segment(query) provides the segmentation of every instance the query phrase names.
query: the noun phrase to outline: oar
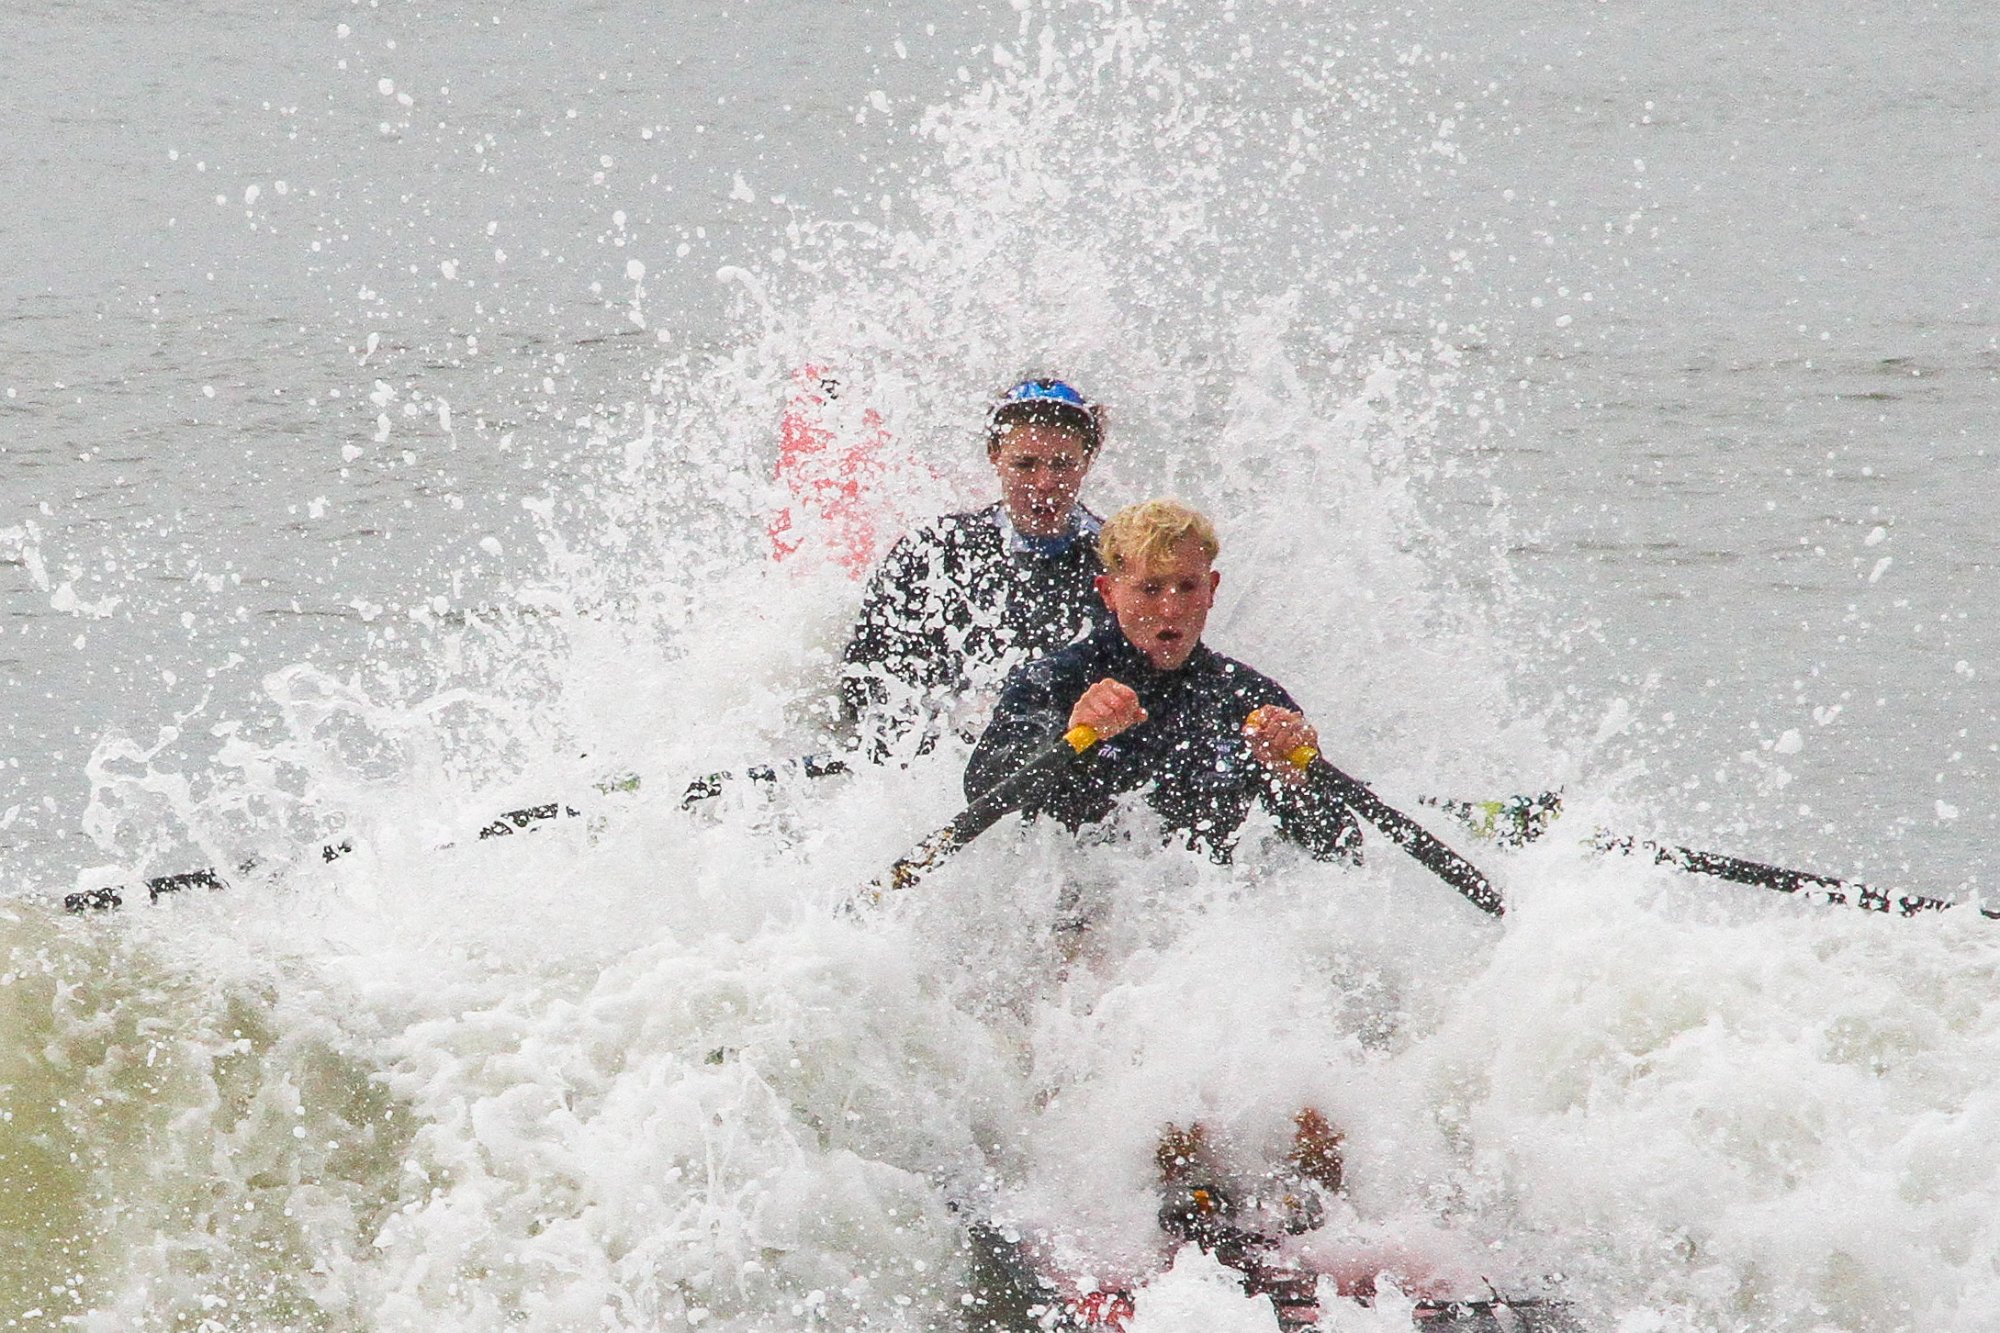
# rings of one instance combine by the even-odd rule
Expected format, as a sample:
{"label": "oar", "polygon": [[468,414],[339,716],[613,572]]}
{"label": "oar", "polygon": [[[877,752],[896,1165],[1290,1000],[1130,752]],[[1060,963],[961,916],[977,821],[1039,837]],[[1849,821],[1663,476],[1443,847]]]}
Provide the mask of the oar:
{"label": "oar", "polygon": [[[504,812],[479,830],[477,838],[485,839],[537,827],[540,823],[563,817],[578,817],[583,812],[563,801]],[[218,890],[230,887],[230,877],[218,869],[207,867],[195,870],[153,877],[140,882],[150,902],[157,902],[162,896],[196,888]],[[129,886],[110,885],[68,893],[63,898],[64,910],[73,913],[113,910],[123,906]],[[354,852],[354,844],[350,838],[320,846],[319,857],[328,864]],[[251,875],[263,864],[255,856],[238,863],[236,875]],[[637,787],[637,778],[622,779],[618,786],[600,786],[600,791],[627,790]]]}
{"label": "oar", "polygon": [[[853,772],[846,757],[838,754],[810,754],[803,756],[749,766],[741,776],[754,784],[774,785],[781,776],[797,775],[812,779],[843,775]],[[720,771],[697,778],[690,782],[681,799],[682,809],[691,809],[694,805],[719,795],[730,785],[740,780],[733,771]],[[629,778],[631,789],[637,789],[639,778]]]}
{"label": "oar", "polygon": [[[788,774],[813,779],[849,774],[853,769],[842,755],[817,753],[749,766],[740,775],[733,771],[717,771],[690,780],[680,801],[684,810],[721,795],[728,787],[740,781],[769,786]],[[480,829],[477,837],[484,839],[535,830],[539,825],[561,818],[581,816],[582,811],[564,802],[551,802],[504,812]],[[600,792],[637,792],[643,781],[638,775],[627,774],[597,785]]]}
{"label": "oar", "polygon": [[[1655,862],[1693,873],[1708,875],[1743,884],[1768,888],[1835,905],[1852,906],[1863,910],[1886,913],[1894,908],[1905,918],[1929,911],[1941,911],[1956,905],[1950,901],[1921,895],[1899,895],[1859,882],[1812,872],[1783,868],[1728,855],[1663,844],[1598,830],[1590,841],[1597,851],[1650,856]],[[1978,909],[1988,919],[2000,919],[2000,912]]]}
{"label": "oar", "polygon": [[[817,753],[749,766],[741,771],[717,771],[690,780],[680,801],[685,810],[722,794],[730,785],[745,781],[759,785],[774,785],[781,777],[798,776],[813,780],[852,773],[848,757],[838,753]],[[1368,794],[1390,822],[1387,826],[1371,815],[1369,819],[1407,849],[1428,845],[1436,850],[1411,853],[1464,891],[1463,883],[1485,884],[1484,877],[1418,826]],[[482,840],[536,830],[558,820],[580,817],[585,811],[569,801],[552,801],[502,812],[479,828],[476,836]],[[222,889],[229,885],[229,876],[211,867],[143,880],[150,902],[164,895],[194,888]],[[72,912],[110,910],[124,905],[126,886],[106,886],[65,895],[64,908]],[[595,785],[604,794],[638,791],[643,779],[630,773]],[[354,851],[350,840],[321,847],[321,859],[329,863]],[[1420,798],[1465,819],[1468,803]],[[1490,813],[1483,832],[1509,843],[1505,827]],[[259,865],[253,860],[240,864],[238,874],[249,874]],[[1007,811],[1003,808],[966,838],[974,836]],[[1504,803],[1488,803],[1480,808],[1502,809]],[[955,844],[936,859],[941,860],[956,850]],[[1390,826],[1414,831],[1398,835]],[[1448,870],[1455,859],[1461,869]],[[1498,902],[1489,887],[1484,891]]]}
{"label": "oar", "polygon": [[1563,810],[1560,790],[1477,802],[1430,796],[1416,797],[1419,804],[1443,810],[1463,823],[1478,836],[1507,847],[1521,846],[1542,836]]}
{"label": "oar", "polygon": [[[691,780],[680,801],[685,810],[723,793],[731,785],[741,781],[772,786],[782,777],[798,775],[812,780],[851,772],[847,759],[839,754],[816,753],[747,767],[739,774],[733,771],[713,772]],[[586,811],[562,799],[504,811],[479,827],[476,837],[481,840],[533,831],[558,820],[581,817]],[[213,867],[149,878],[140,883],[151,903],[165,895],[195,888],[221,889],[229,886],[231,876]],[[77,913],[121,908],[130,887],[113,885],[69,893],[62,899],[65,910]],[[595,785],[602,794],[638,791],[642,778],[627,773]],[[330,863],[353,851],[353,842],[345,840],[320,847],[321,860]],[[236,875],[248,875],[261,864],[254,858],[239,864]]]}
{"label": "oar", "polygon": [[[720,795],[730,786],[742,781],[765,786],[775,785],[780,778],[795,775],[813,779],[850,774],[852,769],[845,755],[816,753],[748,766],[743,772],[717,771],[692,779],[682,794],[681,805],[684,810]],[[578,816],[582,812],[559,801],[504,812],[481,829],[478,836],[483,839],[534,829],[537,825],[560,818]],[[627,774],[597,785],[603,793],[638,791],[643,780],[637,775]]]}
{"label": "oar", "polygon": [[[154,877],[141,881],[150,902],[156,902],[164,895],[197,888],[219,890],[229,887],[229,880],[220,872],[212,868],[201,869]],[[112,910],[123,906],[126,885],[112,885],[68,893],[63,900],[64,910],[73,913]],[[353,851],[353,843],[348,839],[320,847],[321,860],[330,863]],[[237,873],[244,876],[253,873],[261,864],[257,858],[251,856],[238,864]]]}
{"label": "oar", "polygon": [[[1650,857],[1655,863],[1750,886],[1763,887],[1825,903],[1881,913],[1895,912],[1906,918],[1957,906],[1951,901],[1925,895],[1897,894],[1857,881],[1810,871],[1781,867],[1725,853],[1704,851],[1597,829],[1587,843],[1598,852]],[[1472,802],[1423,797],[1419,800],[1458,817],[1480,833],[1506,845],[1521,845],[1542,835],[1561,811],[1561,793],[1546,792],[1531,796],[1514,796],[1502,801]],[[2000,911],[1979,907],[1978,912],[1987,919],[2000,920]]]}
{"label": "oar", "polygon": [[1287,758],[1331,790],[1335,796],[1480,909],[1496,917],[1504,914],[1504,902],[1485,874],[1406,815],[1387,805],[1366,785],[1329,762],[1313,746],[1301,746]]}
{"label": "oar", "polygon": [[1022,766],[975,798],[957,817],[927,837],[856,895],[856,903],[874,904],[889,892],[910,887],[1011,811],[1021,808],[1041,784],[1086,754],[1100,739],[1095,728],[1079,724],[1032,756]]}
{"label": "oar", "polygon": [[[534,829],[542,823],[565,817],[578,817],[584,812],[566,802],[553,802],[504,812],[479,829],[477,836],[480,840]],[[150,902],[157,902],[163,895],[199,888],[218,890],[229,887],[230,877],[223,872],[211,867],[144,879],[141,883]],[[64,910],[74,913],[112,910],[123,906],[128,886],[112,885],[68,893],[63,897]],[[328,864],[354,852],[354,842],[347,839],[322,845],[318,853],[322,861]],[[636,790],[640,779],[627,776],[598,787],[603,792]],[[238,863],[236,875],[250,875],[263,863],[253,857]],[[710,775],[708,782],[731,775]]]}

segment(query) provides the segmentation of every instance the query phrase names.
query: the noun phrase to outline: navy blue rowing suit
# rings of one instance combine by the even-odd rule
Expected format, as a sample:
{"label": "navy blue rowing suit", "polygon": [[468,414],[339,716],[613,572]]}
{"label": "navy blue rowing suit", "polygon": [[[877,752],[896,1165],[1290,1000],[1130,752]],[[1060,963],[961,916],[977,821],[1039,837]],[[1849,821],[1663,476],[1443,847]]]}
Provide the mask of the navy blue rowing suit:
{"label": "navy blue rowing suit", "polygon": [[1361,835],[1350,811],[1316,784],[1285,783],[1252,755],[1240,731],[1247,716],[1261,705],[1298,709],[1283,687],[1241,663],[1198,644],[1183,666],[1167,672],[1154,667],[1113,623],[1071,647],[1018,668],[1009,675],[994,714],[965,771],[965,792],[974,799],[1064,732],[1072,707],[1089,686],[1107,676],[1135,690],[1149,720],[1103,742],[1049,782],[1025,808],[1029,814],[1053,816],[1072,829],[1106,818],[1119,794],[1151,786],[1146,799],[1172,832],[1218,861],[1227,861],[1251,804],[1261,802],[1285,836],[1321,860],[1356,855]]}

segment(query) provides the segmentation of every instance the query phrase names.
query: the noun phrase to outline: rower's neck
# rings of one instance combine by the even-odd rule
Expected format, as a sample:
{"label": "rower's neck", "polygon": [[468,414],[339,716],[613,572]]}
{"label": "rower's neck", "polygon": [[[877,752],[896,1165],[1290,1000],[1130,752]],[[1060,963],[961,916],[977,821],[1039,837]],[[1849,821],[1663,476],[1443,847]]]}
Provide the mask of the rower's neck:
{"label": "rower's neck", "polygon": [[1001,534],[1004,547],[1011,553],[1050,557],[1063,554],[1081,537],[1094,537],[1097,525],[1090,514],[1079,504],[1073,506],[1061,532],[1052,536],[1035,536],[1019,532],[1003,502],[994,509],[994,521]]}

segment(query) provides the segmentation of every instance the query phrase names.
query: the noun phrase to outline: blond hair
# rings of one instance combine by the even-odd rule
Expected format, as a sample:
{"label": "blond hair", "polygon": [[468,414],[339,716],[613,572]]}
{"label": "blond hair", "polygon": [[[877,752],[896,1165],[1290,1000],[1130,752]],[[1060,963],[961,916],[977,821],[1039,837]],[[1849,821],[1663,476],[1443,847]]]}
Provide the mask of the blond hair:
{"label": "blond hair", "polygon": [[1196,542],[1212,562],[1221,550],[1214,526],[1201,513],[1173,499],[1155,499],[1124,507],[1102,526],[1098,541],[1099,551],[1107,571],[1118,572],[1130,567],[1147,567],[1170,560],[1176,548],[1186,542]]}

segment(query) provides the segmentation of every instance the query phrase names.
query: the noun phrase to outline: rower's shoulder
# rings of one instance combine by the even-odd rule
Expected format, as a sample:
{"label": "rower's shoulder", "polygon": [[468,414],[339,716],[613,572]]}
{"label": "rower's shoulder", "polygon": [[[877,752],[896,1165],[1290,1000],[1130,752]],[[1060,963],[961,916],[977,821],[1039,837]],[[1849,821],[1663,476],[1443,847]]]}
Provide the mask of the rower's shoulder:
{"label": "rower's shoulder", "polygon": [[878,570],[878,576],[907,577],[915,571],[946,561],[955,564],[969,555],[982,555],[999,549],[999,533],[993,520],[994,508],[943,514],[927,519],[904,533],[893,544]]}
{"label": "rower's shoulder", "polygon": [[924,551],[961,550],[970,548],[999,547],[999,530],[995,519],[996,505],[981,509],[942,514],[921,522],[897,541],[896,546],[908,555]]}
{"label": "rower's shoulder", "polygon": [[1005,689],[1012,690],[1018,688],[1040,692],[1057,692],[1098,679],[1105,673],[1104,656],[1095,637],[1086,637],[1061,648],[1021,663],[1008,672]]}
{"label": "rower's shoulder", "polygon": [[996,502],[977,509],[947,513],[933,518],[927,526],[935,531],[951,533],[962,538],[975,537],[998,536],[1000,529],[997,517],[1000,505]]}

